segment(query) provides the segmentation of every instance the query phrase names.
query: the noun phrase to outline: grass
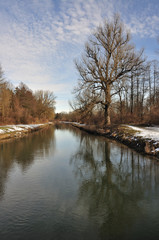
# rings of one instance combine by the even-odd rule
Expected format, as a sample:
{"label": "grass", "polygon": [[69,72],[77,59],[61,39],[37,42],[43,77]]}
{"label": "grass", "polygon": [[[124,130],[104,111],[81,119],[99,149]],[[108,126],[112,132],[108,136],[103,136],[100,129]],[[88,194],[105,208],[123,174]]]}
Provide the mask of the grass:
{"label": "grass", "polygon": [[118,129],[122,131],[124,134],[129,135],[134,135],[139,132],[141,132],[136,130],[135,130],[126,126],[119,126],[119,128]]}

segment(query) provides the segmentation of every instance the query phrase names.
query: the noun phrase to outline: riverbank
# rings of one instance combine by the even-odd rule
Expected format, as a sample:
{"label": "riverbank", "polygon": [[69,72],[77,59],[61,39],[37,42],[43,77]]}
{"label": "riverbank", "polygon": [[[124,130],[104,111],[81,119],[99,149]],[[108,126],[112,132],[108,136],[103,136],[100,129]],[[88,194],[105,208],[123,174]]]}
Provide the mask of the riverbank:
{"label": "riverbank", "polygon": [[71,124],[71,125],[85,131],[89,133],[106,137],[112,139],[114,139],[132,148],[141,153],[147,154],[155,157],[159,159],[159,127],[138,127],[126,125],[114,125],[105,129],[99,129],[95,126],[88,126],[84,124],[72,123]]}
{"label": "riverbank", "polygon": [[33,132],[38,131],[47,127],[50,125],[54,124],[52,123],[46,123],[42,124],[26,124],[10,125],[0,126],[0,141],[23,137]]}

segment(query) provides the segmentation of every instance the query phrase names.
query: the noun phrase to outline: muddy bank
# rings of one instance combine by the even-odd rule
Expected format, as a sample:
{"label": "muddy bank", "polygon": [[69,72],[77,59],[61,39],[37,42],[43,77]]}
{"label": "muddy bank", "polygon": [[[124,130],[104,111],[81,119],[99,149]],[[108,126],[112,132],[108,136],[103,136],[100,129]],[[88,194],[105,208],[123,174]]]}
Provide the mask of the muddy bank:
{"label": "muddy bank", "polygon": [[95,135],[99,135],[105,137],[116,140],[134,149],[138,152],[156,157],[158,160],[159,158],[159,142],[151,139],[149,138],[144,138],[140,136],[136,136],[136,131],[126,126],[121,125],[108,127],[105,129],[97,129],[96,126],[89,126],[80,124],[72,123],[71,125],[87,132]]}
{"label": "muddy bank", "polygon": [[0,133],[0,142],[3,141],[12,139],[16,138],[20,138],[26,136],[31,133],[34,132],[41,130],[48,127],[49,126],[54,124],[52,123],[47,123],[43,124],[27,125],[10,125],[4,126],[0,128],[1,132]]}

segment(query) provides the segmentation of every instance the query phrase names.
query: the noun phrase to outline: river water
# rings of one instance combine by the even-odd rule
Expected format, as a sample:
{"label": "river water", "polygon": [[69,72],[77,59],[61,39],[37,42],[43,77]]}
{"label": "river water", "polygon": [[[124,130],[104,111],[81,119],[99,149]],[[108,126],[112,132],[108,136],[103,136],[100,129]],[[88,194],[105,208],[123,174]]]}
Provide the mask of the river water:
{"label": "river water", "polygon": [[143,239],[159,239],[159,165],[156,161],[141,155],[118,143],[99,137],[91,135],[74,128],[67,126],[59,125],[32,134],[24,138],[2,143],[0,145],[0,240],[30,240],[35,239],[44,240],[69,240],[126,239],[130,240]]}

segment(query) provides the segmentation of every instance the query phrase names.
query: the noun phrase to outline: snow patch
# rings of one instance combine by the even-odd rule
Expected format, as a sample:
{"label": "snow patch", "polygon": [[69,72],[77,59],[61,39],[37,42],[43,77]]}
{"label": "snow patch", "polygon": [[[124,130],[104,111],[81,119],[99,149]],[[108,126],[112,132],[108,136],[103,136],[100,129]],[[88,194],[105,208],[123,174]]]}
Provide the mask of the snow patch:
{"label": "snow patch", "polygon": [[159,127],[147,127],[143,128],[145,127],[142,128],[128,125],[126,126],[138,132],[135,133],[135,136],[139,136],[144,138],[146,139],[150,139],[150,141],[153,140],[159,142]]}
{"label": "snow patch", "polygon": [[[42,125],[45,125],[43,124],[29,124],[31,125],[27,124],[28,125],[22,124],[18,124],[20,125],[9,125],[3,126],[3,127],[5,129],[0,129],[0,135],[1,134],[12,132],[21,132],[29,129],[33,129],[38,127]],[[0,128],[2,127],[2,126],[0,126]]]}

